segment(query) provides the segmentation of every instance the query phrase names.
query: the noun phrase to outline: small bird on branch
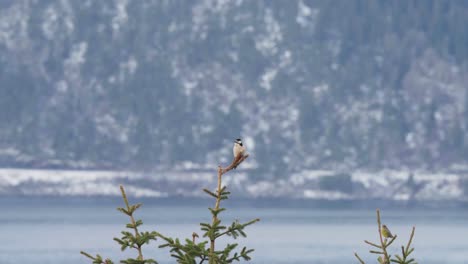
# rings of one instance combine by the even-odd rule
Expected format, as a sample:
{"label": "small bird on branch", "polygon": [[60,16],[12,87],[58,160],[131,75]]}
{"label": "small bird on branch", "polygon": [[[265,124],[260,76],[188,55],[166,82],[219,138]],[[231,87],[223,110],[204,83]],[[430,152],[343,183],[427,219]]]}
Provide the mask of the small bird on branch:
{"label": "small bird on branch", "polygon": [[239,138],[234,141],[233,151],[234,159],[236,160],[235,162],[234,169],[236,169],[240,160],[244,157],[246,153],[246,149],[242,142],[243,141]]}
{"label": "small bird on branch", "polygon": [[233,169],[236,169],[239,164],[249,157],[249,155],[246,150],[245,146],[243,145],[242,140],[239,138],[234,141],[233,153],[234,157],[232,162],[228,167],[224,168],[223,169],[220,165],[219,168],[219,174],[223,174]]}
{"label": "small bird on branch", "polygon": [[386,225],[382,225],[382,234],[384,237],[385,238],[393,238],[393,235],[392,234]]}

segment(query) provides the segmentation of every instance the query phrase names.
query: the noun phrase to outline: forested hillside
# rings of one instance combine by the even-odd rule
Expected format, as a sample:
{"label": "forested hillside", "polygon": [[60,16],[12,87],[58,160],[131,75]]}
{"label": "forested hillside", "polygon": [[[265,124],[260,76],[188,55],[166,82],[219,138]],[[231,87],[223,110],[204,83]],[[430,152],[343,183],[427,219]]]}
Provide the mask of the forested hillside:
{"label": "forested hillside", "polygon": [[280,177],[302,169],[394,168],[444,168],[466,162],[468,151],[468,1],[241,1],[210,0],[200,1],[128,1],[124,0],[90,1],[0,0],[0,161],[2,166],[150,169],[156,167],[169,167],[188,160],[200,164],[217,164],[220,156],[230,159],[232,139],[243,137],[251,153],[250,164],[257,168],[259,177]]}

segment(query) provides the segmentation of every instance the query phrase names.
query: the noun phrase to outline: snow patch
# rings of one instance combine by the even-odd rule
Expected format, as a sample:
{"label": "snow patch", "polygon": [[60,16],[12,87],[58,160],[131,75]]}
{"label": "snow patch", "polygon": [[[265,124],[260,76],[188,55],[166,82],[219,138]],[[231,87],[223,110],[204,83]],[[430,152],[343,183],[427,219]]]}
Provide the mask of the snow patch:
{"label": "snow patch", "polygon": [[128,0],[120,0],[116,1],[116,13],[112,20],[112,27],[114,32],[119,32],[121,27],[128,21],[128,15],[127,10]]}
{"label": "snow patch", "polygon": [[301,27],[305,28],[307,27],[313,30],[314,30],[319,12],[319,10],[317,9],[313,9],[308,6],[307,6],[302,0],[298,2],[298,13],[296,17],[296,21]]}
{"label": "snow patch", "polygon": [[270,91],[272,87],[271,83],[275,78],[277,74],[277,69],[268,69],[261,77],[260,86],[265,89],[265,90]]}
{"label": "snow patch", "polygon": [[264,56],[271,56],[277,54],[278,50],[278,45],[282,40],[283,38],[280,25],[279,24],[274,17],[271,9],[267,9],[265,13],[264,19],[265,29],[265,33],[261,34],[255,38],[255,43],[256,49],[260,51]]}

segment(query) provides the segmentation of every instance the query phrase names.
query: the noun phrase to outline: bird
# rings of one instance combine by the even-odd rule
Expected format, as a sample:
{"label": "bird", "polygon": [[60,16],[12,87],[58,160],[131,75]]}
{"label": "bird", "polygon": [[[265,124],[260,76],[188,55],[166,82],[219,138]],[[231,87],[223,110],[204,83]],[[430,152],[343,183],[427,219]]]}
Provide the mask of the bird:
{"label": "bird", "polygon": [[[246,150],[244,145],[243,144],[241,139],[239,138],[237,138],[234,142],[233,151],[234,159],[238,159],[237,158],[240,154],[240,157],[244,156],[246,154]],[[233,167],[236,168],[237,166]]]}
{"label": "bird", "polygon": [[[243,144],[242,143],[242,139],[239,138],[234,141],[234,147],[232,148],[232,152],[234,155],[234,162],[238,163],[234,165],[234,169],[236,169],[240,162],[242,157],[246,154],[245,148]],[[239,158],[239,159],[237,158],[238,156]]]}
{"label": "bird", "polygon": [[393,238],[393,235],[392,234],[386,225],[382,225],[382,235],[386,238]]}

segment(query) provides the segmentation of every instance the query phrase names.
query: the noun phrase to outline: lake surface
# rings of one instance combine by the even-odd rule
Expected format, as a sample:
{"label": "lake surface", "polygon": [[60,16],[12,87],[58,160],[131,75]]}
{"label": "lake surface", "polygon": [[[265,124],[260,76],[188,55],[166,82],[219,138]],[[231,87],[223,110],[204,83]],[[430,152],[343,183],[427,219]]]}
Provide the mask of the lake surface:
{"label": "lake surface", "polygon": [[[111,238],[118,236],[127,220],[126,216],[119,213],[115,208],[122,205],[120,200],[104,198],[16,198],[2,197],[0,201],[0,233],[2,239],[0,243],[0,264],[25,263],[49,264],[61,263],[74,264],[91,262],[79,254],[80,250],[109,257],[116,262],[124,257],[134,256],[134,252],[121,252],[120,248]],[[275,203],[258,205],[254,200],[244,204],[227,204],[228,210],[221,215],[225,223],[238,219],[242,222],[259,217],[262,221],[245,229],[249,237],[236,240],[238,243],[255,249],[251,263],[266,263],[270,264],[288,263],[292,264],[319,263],[342,264],[357,263],[352,253],[357,252],[369,263],[376,263],[375,257],[368,254],[369,247],[363,243],[364,239],[378,241],[375,210],[346,206],[327,209],[326,205],[318,207],[312,206],[295,206],[293,201],[289,203],[294,206],[276,206]],[[468,209],[425,209],[398,207],[394,206],[390,209],[382,209],[382,220],[398,237],[392,252],[397,252],[400,245],[406,244],[412,226],[416,225],[415,248],[414,256],[421,264],[457,264],[468,263]],[[167,200],[145,200],[142,209],[138,210],[136,216],[144,221],[144,230],[155,230],[164,234],[181,238],[190,237],[193,231],[200,233],[199,223],[211,220],[207,207],[212,206],[212,200],[181,200],[173,201]],[[143,255],[155,258],[160,263],[175,263],[166,249],[158,249],[159,241],[145,246]]]}

